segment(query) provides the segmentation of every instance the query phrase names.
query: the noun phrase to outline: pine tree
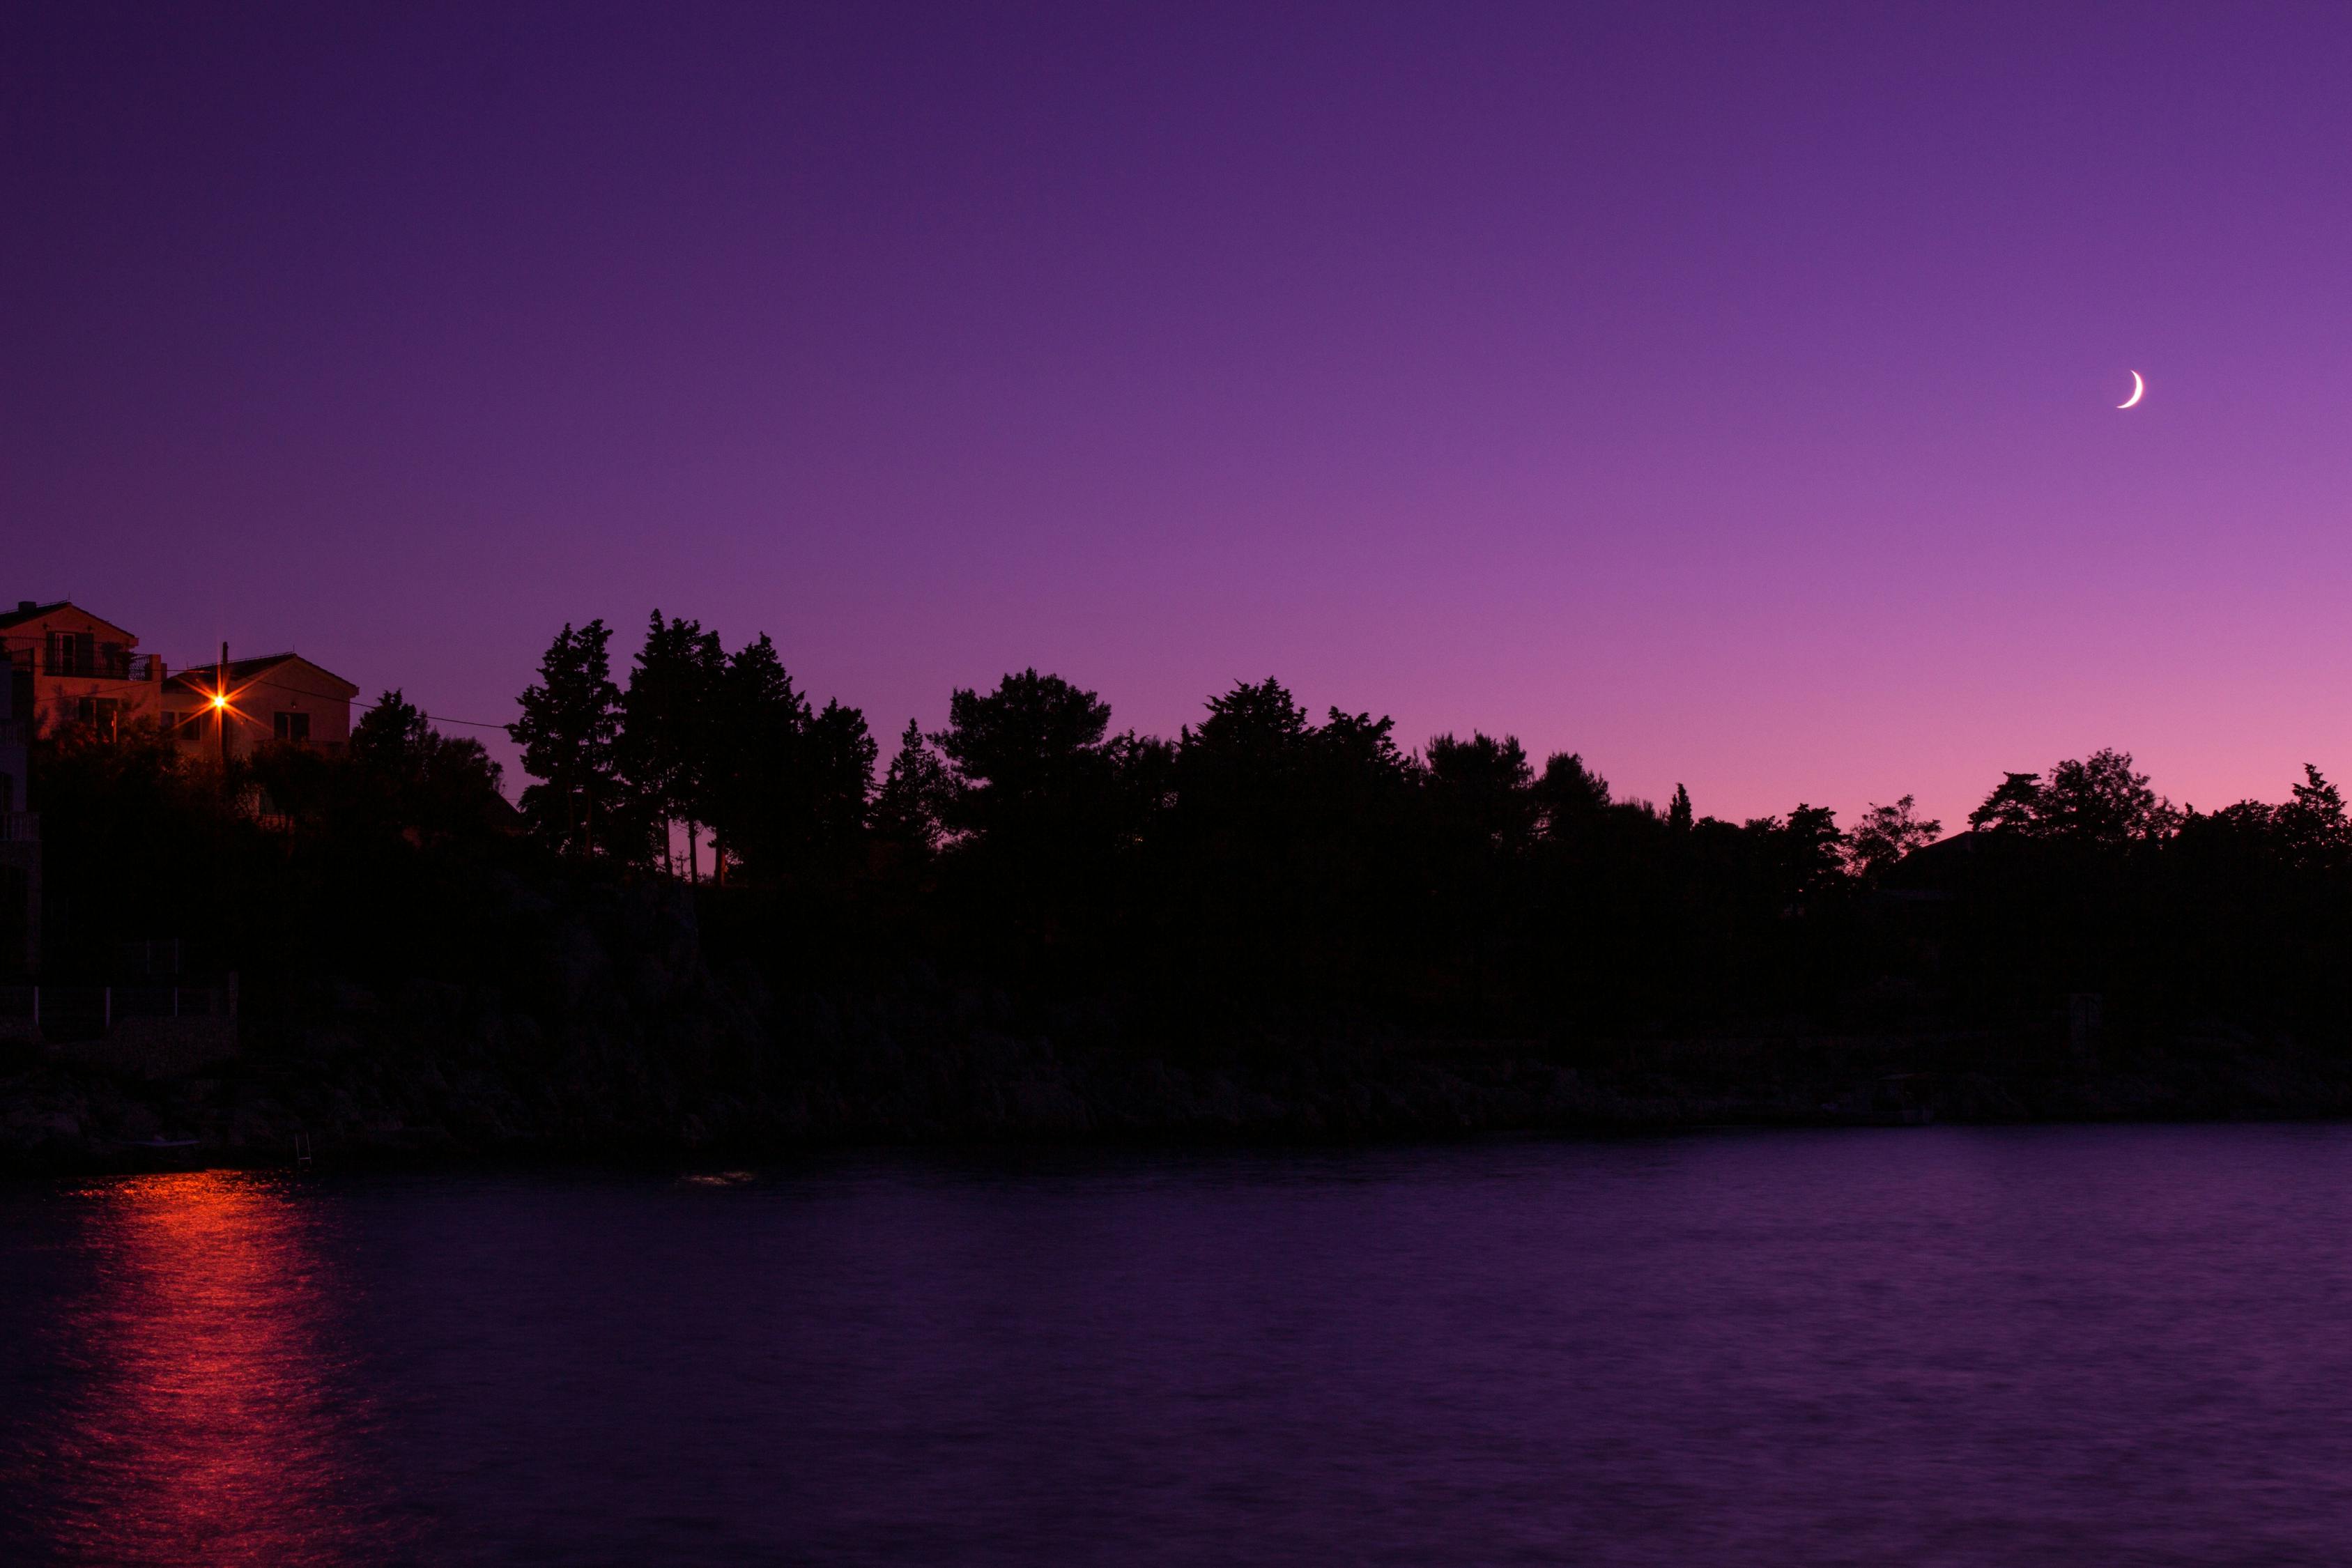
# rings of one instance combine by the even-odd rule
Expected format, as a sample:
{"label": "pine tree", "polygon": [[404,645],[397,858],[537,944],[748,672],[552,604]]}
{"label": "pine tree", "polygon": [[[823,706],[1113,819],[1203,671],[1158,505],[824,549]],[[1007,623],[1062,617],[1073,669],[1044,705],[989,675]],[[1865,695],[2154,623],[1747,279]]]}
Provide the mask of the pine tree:
{"label": "pine tree", "polygon": [[804,765],[807,774],[808,831],[814,849],[828,858],[837,856],[856,843],[866,829],[877,749],[860,710],[830,700],[807,725]]}
{"label": "pine tree", "polygon": [[689,878],[698,881],[698,844],[701,829],[709,820],[707,802],[719,740],[720,682],[726,663],[717,635],[682,617],[666,621],[656,608],[624,699],[619,758],[623,773],[641,809],[657,824],[663,850],[668,852],[671,822],[682,823],[687,830]]}
{"label": "pine tree", "polygon": [[359,788],[352,798],[362,810],[377,812],[402,829],[422,834],[461,833],[495,820],[504,810],[499,796],[500,766],[474,738],[446,736],[434,728],[425,715],[395,689],[385,691],[352,729],[349,750],[352,777]]}
{"label": "pine tree", "polygon": [[598,618],[575,630],[567,623],[542,658],[540,681],[528,688],[519,700],[523,718],[508,727],[510,738],[521,748],[524,768],[538,782],[523,790],[521,810],[532,827],[563,852],[584,857],[620,847],[626,836],[613,834],[610,818],[621,795],[617,754],[622,695],[611,679],[608,648],[610,631]]}
{"label": "pine tree", "polygon": [[2326,868],[2339,867],[2352,856],[2352,822],[2348,822],[2341,792],[2313,765],[2305,763],[2305,782],[2293,786],[2290,801],[2275,809],[2273,822],[2291,862],[2305,867]]}
{"label": "pine tree", "polygon": [[356,769],[383,779],[405,781],[421,771],[423,755],[433,732],[423,712],[406,700],[401,689],[384,690],[376,703],[352,726],[347,751]]}
{"label": "pine tree", "polygon": [[1790,889],[1800,897],[1810,896],[1837,883],[1845,876],[1847,836],[1836,827],[1833,809],[1801,804],[1792,810],[1781,833]]}
{"label": "pine tree", "polygon": [[937,851],[944,837],[943,818],[953,785],[943,762],[927,742],[917,721],[910,719],[872,806],[872,824],[876,835],[885,842],[896,845],[919,858]]}
{"label": "pine tree", "polygon": [[1097,694],[1032,668],[1005,676],[994,691],[984,695],[972,689],[959,689],[950,695],[949,727],[929,738],[952,766],[959,786],[950,799],[950,826],[1009,847],[1032,840],[1053,840],[1070,826],[1070,815],[1104,773],[1102,749],[1111,710]]}
{"label": "pine tree", "polygon": [[1532,836],[1540,809],[1530,763],[1517,736],[1492,737],[1475,730],[1468,740],[1458,740],[1449,732],[1433,737],[1425,748],[1425,787],[1442,817],[1474,839],[1507,852],[1519,847]]}
{"label": "pine tree", "polygon": [[1549,757],[1533,789],[1542,810],[1546,835],[1556,839],[1568,839],[1580,828],[1590,826],[1612,802],[1609,782],[1585,765],[1579,753],[1556,753]]}
{"label": "pine tree", "polygon": [[796,689],[768,636],[763,634],[727,658],[717,682],[716,727],[708,811],[723,881],[729,858],[772,874],[792,857],[794,824],[806,816],[803,785],[807,730],[813,716],[807,700]]}

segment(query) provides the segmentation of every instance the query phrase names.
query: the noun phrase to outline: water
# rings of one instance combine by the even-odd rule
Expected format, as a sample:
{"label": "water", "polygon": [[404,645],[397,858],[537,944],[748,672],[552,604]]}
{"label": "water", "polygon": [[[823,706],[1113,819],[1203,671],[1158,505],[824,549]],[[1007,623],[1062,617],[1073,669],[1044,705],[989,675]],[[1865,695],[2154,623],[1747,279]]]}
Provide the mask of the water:
{"label": "water", "polygon": [[0,1561],[141,1563],[2335,1563],[2352,1526],[2352,1135],[2329,1127],[1764,1133],[1324,1153],[872,1160],[756,1173],[304,1178],[209,1174],[0,1187]]}

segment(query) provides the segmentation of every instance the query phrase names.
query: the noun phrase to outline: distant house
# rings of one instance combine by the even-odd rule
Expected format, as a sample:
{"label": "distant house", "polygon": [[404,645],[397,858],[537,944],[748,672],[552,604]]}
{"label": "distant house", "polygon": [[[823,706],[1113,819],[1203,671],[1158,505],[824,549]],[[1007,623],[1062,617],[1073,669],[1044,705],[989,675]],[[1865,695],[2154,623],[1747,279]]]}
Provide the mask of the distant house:
{"label": "distant house", "polygon": [[0,656],[9,668],[16,720],[30,731],[80,723],[111,735],[132,720],[155,720],[160,713],[162,688],[167,672],[162,659],[136,653],[136,636],[66,601],[45,604],[21,600],[14,612],[0,614]]}
{"label": "distant house", "polygon": [[[273,742],[310,747],[338,756],[347,749],[351,731],[351,705],[360,688],[295,653],[230,661],[224,687],[219,665],[196,666],[171,677],[161,688],[161,718],[170,733],[184,746],[218,752],[223,723],[226,723],[229,755],[241,758]],[[227,699],[226,717],[214,700],[224,690]]]}
{"label": "distant house", "polygon": [[111,738],[136,722],[160,726],[184,748],[207,757],[220,754],[225,729],[227,753],[238,759],[275,742],[340,754],[348,747],[355,685],[292,652],[199,667],[173,675],[159,658],[137,652],[137,636],[67,601],[25,601],[0,616],[0,974],[37,966],[42,856],[37,818],[29,811],[27,743],[37,735],[80,726]]}
{"label": "distant house", "polygon": [[110,737],[136,721],[160,724],[184,745],[217,754],[225,721],[230,755],[241,757],[275,740],[340,754],[349,742],[351,701],[358,695],[358,687],[292,652],[229,662],[227,672],[227,717],[214,703],[222,675],[218,665],[196,666],[173,676],[160,658],[137,653],[137,636],[67,601],[47,604],[21,600],[13,613],[0,614],[0,659],[9,670],[16,720],[27,734],[82,724]]}

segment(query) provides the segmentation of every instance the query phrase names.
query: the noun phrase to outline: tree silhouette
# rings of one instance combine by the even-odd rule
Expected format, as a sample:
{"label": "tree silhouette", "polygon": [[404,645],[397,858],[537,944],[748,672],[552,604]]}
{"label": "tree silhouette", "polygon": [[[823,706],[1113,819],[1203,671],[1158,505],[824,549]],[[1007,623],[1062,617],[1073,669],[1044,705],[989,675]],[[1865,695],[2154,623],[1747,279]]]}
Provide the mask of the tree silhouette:
{"label": "tree silhouette", "polygon": [[949,802],[948,825],[994,844],[1047,841],[1056,819],[1074,810],[1103,782],[1106,770],[1102,749],[1111,710],[1096,694],[1032,668],[1004,677],[995,690],[984,696],[969,688],[951,693],[948,728],[929,737],[952,768],[956,787]]}
{"label": "tree silhouette", "polygon": [[2055,837],[2109,848],[2163,837],[2178,826],[2180,815],[2149,787],[2148,776],[2134,772],[2130,754],[2103,748],[2087,758],[2059,763],[2040,792],[2036,819],[2040,830]]}
{"label": "tree silhouette", "polygon": [[1230,759],[1242,763],[1244,771],[1264,773],[1287,764],[1297,754],[1309,730],[1307,712],[1278,680],[1270,677],[1259,684],[1239,683],[1227,693],[1207,700],[1208,713],[1198,728],[1184,731],[1183,747],[1198,760]]}
{"label": "tree silhouette", "polygon": [[1125,952],[1123,931],[1136,912],[1129,895],[1150,826],[1167,811],[1173,752],[1167,742],[1128,734],[1108,737],[1109,708],[1096,694],[1033,669],[1008,675],[989,694],[961,688],[950,696],[948,727],[929,737],[950,768],[944,825],[959,836],[942,895],[982,946],[1008,965],[1054,968],[1102,963]]}
{"label": "tree silhouette", "polygon": [[621,768],[640,805],[660,826],[660,841],[667,853],[673,821],[686,828],[689,880],[700,880],[698,847],[722,734],[720,679],[727,665],[717,636],[681,617],[666,621],[656,608],[623,700],[623,725],[617,752]]}
{"label": "tree silhouette", "polygon": [[[2352,1018],[2352,995],[2321,978],[2352,936],[2352,826],[2337,789],[2312,768],[2281,805],[2249,802],[2205,815],[2173,809],[2120,750],[2003,776],[1971,818],[1967,850],[1920,856],[1941,831],[1908,795],[1866,809],[1847,835],[1830,808],[1811,804],[1741,824],[1699,817],[1683,784],[1663,807],[1619,798],[1579,752],[1551,754],[1538,775],[1515,736],[1450,731],[1403,754],[1388,719],[1328,708],[1322,722],[1276,678],[1244,679],[1212,696],[1173,743],[1113,730],[1098,694],[1031,668],[950,695],[942,729],[907,725],[877,787],[877,750],[856,709],[803,696],[764,637],[721,660],[711,698],[685,697],[709,671],[716,638],[691,621],[655,619],[616,742],[646,796],[674,777],[669,810],[709,826],[723,877],[793,921],[782,947],[847,959],[905,956],[978,994],[1041,999],[1090,994],[1204,1040],[1265,1039],[1291,1027],[1409,1027],[1522,1038],[1745,1026],[1762,1018],[1830,1017],[1891,968],[1958,1017],[2032,1020],[2080,990],[2222,1014],[2250,996],[2304,1019]],[[538,833],[558,849],[642,869],[646,857],[608,793],[614,701],[596,623],[558,637],[516,728],[537,781],[527,798]],[[393,694],[354,743],[353,772],[402,773],[429,727]],[[335,810],[315,759],[287,759],[270,789]],[[1935,899],[1858,897],[1886,887],[1935,891]]]}
{"label": "tree silhouette", "polygon": [[941,846],[945,833],[944,816],[953,785],[943,763],[924,737],[918,722],[910,718],[873,805],[872,822],[877,837],[919,860],[928,860]]}
{"label": "tree silhouette", "polygon": [[507,728],[530,773],[540,782],[524,789],[520,809],[534,831],[566,854],[581,857],[629,851],[629,834],[618,810],[622,798],[617,752],[621,721],[621,694],[611,679],[608,648],[611,630],[595,618],[576,630],[566,623],[541,659],[540,680],[526,689],[519,700],[523,717]]}
{"label": "tree silhouette", "polygon": [[1507,853],[1519,849],[1532,837],[1538,810],[1530,764],[1523,748],[1515,735],[1496,739],[1475,731],[1466,742],[1444,733],[1433,738],[1425,748],[1431,793],[1442,816],[1468,835]]}
{"label": "tree silhouette", "polygon": [[1846,847],[1850,864],[1856,874],[1874,886],[1885,871],[1909,853],[1936,840],[1941,833],[1940,822],[1917,816],[1913,795],[1906,795],[1892,805],[1874,804],[1867,808],[1851,836]]}
{"label": "tree silhouette", "polygon": [[1580,753],[1552,754],[1534,789],[1549,835],[1562,837],[1580,827],[1590,826],[1611,803],[1610,787],[1606,780],[1586,767]]}
{"label": "tree silhouette", "polygon": [[2340,871],[2352,862],[2352,822],[2347,822],[2346,805],[2338,788],[2325,778],[2315,765],[2305,764],[2305,782],[2293,785],[2289,801],[2276,808],[2273,823],[2282,847],[2290,862],[2307,870]]}
{"label": "tree silhouette", "polygon": [[422,710],[406,701],[400,688],[383,691],[377,702],[352,725],[347,751],[357,769],[392,779],[409,779],[422,772],[424,756],[434,732]]}
{"label": "tree silhouette", "polygon": [[1347,811],[1386,813],[1418,775],[1414,765],[1394,742],[1394,720],[1386,716],[1375,721],[1367,713],[1349,714],[1335,707],[1328,710],[1326,723],[1313,734],[1312,752],[1318,787],[1327,798]]}
{"label": "tree silhouette", "polygon": [[725,845],[720,868],[738,860],[751,876],[771,882],[794,878],[835,878],[858,856],[877,752],[860,710],[832,701],[815,712],[785,670],[770,637],[762,634],[725,661],[715,680],[713,764],[708,807],[716,842]]}
{"label": "tree silhouette", "polygon": [[1328,805],[1317,799],[1314,776],[1318,738],[1302,706],[1271,677],[1260,684],[1238,683],[1228,692],[1209,698],[1202,723],[1182,730],[1175,749],[1173,783],[1181,805],[1181,827],[1196,860],[1216,840],[1220,855],[1247,857],[1264,872],[1289,855],[1310,826],[1310,817]]}
{"label": "tree silhouette", "polygon": [[369,808],[397,827],[420,835],[447,836],[466,833],[497,823],[508,814],[499,789],[503,771],[478,740],[442,735],[398,688],[383,692],[375,705],[354,724],[348,748],[352,774]]}
{"label": "tree silhouette", "polygon": [[1846,836],[1836,827],[1833,809],[1801,804],[1792,810],[1780,834],[1780,858],[1787,891],[1800,900],[1814,897],[1840,883],[1846,871]]}
{"label": "tree silhouette", "polygon": [[853,848],[866,826],[877,750],[861,710],[832,700],[812,718],[806,732],[805,784],[813,844],[822,852],[836,858]]}
{"label": "tree silhouette", "polygon": [[2000,830],[2026,837],[2040,831],[2042,824],[2043,791],[2040,773],[2011,772],[1969,816],[1970,831]]}
{"label": "tree silhouette", "polygon": [[713,852],[721,879],[730,858],[772,877],[801,861],[815,831],[816,808],[809,778],[807,731],[813,717],[806,699],[797,689],[769,637],[764,633],[725,659],[713,678],[712,723],[715,732],[706,807],[719,848]]}

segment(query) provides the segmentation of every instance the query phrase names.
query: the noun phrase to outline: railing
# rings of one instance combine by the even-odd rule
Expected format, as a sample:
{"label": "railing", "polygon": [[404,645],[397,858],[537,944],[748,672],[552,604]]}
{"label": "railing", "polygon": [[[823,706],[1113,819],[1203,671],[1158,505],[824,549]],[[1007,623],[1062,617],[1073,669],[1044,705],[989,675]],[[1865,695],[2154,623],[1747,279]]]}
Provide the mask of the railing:
{"label": "railing", "polygon": [[48,649],[42,672],[52,677],[81,678],[126,681],[131,679],[131,656],[124,650],[91,649],[61,645]]}
{"label": "railing", "polygon": [[31,984],[0,985],[0,1019],[27,1020],[39,1034],[52,1040],[100,1038],[110,1033],[117,1022],[135,1018],[236,1019],[239,1011],[237,988],[233,974],[226,984],[207,986],[103,986]]}
{"label": "railing", "polygon": [[0,843],[34,843],[39,841],[38,814],[27,812],[0,812]]}
{"label": "railing", "polygon": [[167,668],[157,655],[133,653],[121,647],[90,647],[62,640],[45,647],[28,643],[0,648],[0,668],[59,677],[147,682],[163,679]]}
{"label": "railing", "polygon": [[164,986],[120,986],[106,988],[111,1018],[235,1016],[234,994],[216,987]]}
{"label": "railing", "polygon": [[179,938],[161,938],[118,943],[117,974],[150,978],[179,975],[182,970],[183,944]]}

